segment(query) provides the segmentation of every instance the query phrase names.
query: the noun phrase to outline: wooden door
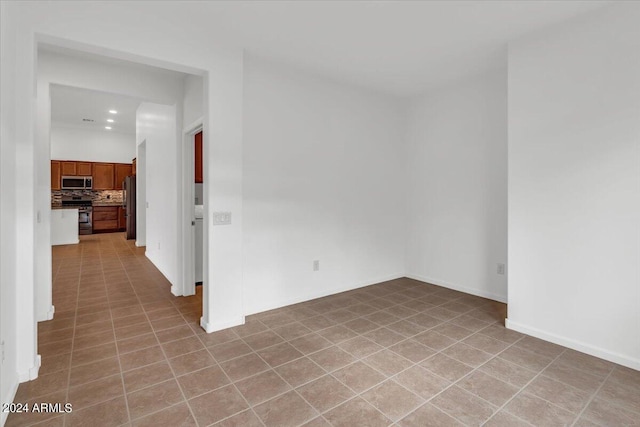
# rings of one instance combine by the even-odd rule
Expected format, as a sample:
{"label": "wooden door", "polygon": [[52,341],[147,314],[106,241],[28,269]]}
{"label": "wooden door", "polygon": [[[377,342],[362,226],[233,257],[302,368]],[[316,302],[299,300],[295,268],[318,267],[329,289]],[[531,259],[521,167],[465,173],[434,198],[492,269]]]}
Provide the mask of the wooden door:
{"label": "wooden door", "polygon": [[115,164],[115,178],[114,189],[119,190],[123,189],[123,182],[126,177],[132,175],[132,164]]}
{"label": "wooden door", "polygon": [[91,176],[93,172],[92,167],[92,163],[90,162],[76,162],[76,171],[78,176]]}
{"label": "wooden door", "polygon": [[202,131],[201,131],[194,135],[195,147],[195,165],[194,169],[195,173],[195,183],[203,183],[203,135]]}
{"label": "wooden door", "polygon": [[60,162],[52,159],[51,164],[51,189],[54,190],[60,190],[61,188],[61,169]]}
{"label": "wooden door", "polygon": [[115,165],[112,163],[93,163],[93,189],[98,190],[110,190],[114,189],[115,173]]}
{"label": "wooden door", "polygon": [[77,167],[76,162],[72,161],[62,161],[61,164],[61,175],[64,176],[76,176],[77,174]]}

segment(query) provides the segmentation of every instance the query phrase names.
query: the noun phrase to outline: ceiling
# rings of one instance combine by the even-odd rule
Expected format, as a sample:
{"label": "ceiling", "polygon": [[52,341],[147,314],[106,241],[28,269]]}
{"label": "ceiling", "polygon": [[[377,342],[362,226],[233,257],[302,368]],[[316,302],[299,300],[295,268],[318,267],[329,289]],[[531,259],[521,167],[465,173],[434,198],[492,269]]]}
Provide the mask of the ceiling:
{"label": "ceiling", "polygon": [[[612,5],[617,1],[582,0],[426,1],[328,1],[248,1],[148,2],[150,17],[156,12],[158,17],[170,14],[174,23],[188,22],[189,30],[184,36],[220,41],[242,48],[249,54],[347,83],[390,95],[404,98],[418,95],[472,74],[506,65],[507,44],[533,31],[542,30],[547,26]],[[54,119],[66,124],[77,123],[83,113],[95,115],[94,127],[98,129],[105,118],[101,112],[110,101],[107,94],[93,93],[95,104],[88,100],[83,101],[69,91],[62,93]],[[59,48],[43,46],[52,52],[85,56],[108,62],[130,62]],[[135,132],[135,124],[123,117],[117,129],[124,132]],[[115,2],[114,6],[126,8],[126,3]],[[138,64],[155,71],[161,69]]]}
{"label": "ceiling", "polygon": [[[109,132],[117,132],[136,135],[136,111],[142,100],[136,98],[74,87],[59,85],[51,85],[51,126],[73,127],[79,129]],[[110,114],[108,110],[115,110],[118,114]],[[114,123],[109,123],[106,119],[113,119]],[[104,126],[110,126],[112,130],[107,130]],[[94,121],[86,121],[82,119],[88,119]]]}
{"label": "ceiling", "polygon": [[200,26],[203,36],[216,38],[244,48],[250,53],[316,72],[337,79],[398,96],[408,96],[423,92],[469,74],[506,64],[506,43],[527,33],[613,3],[601,1],[297,1],[214,1],[183,3],[173,11],[174,18],[186,19],[194,26]]}

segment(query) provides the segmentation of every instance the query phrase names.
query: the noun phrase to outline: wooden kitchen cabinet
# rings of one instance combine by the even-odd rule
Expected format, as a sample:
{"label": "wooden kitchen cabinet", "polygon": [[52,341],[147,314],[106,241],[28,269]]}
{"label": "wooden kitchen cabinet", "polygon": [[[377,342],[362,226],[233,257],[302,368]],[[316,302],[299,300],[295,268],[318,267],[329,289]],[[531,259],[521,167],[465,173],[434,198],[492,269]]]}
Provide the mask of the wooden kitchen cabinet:
{"label": "wooden kitchen cabinet", "polygon": [[114,189],[119,190],[123,190],[123,182],[126,177],[132,175],[132,164],[115,164],[115,178]]}
{"label": "wooden kitchen cabinet", "polygon": [[78,176],[92,176],[93,172],[93,163],[91,162],[76,162],[76,171]]}
{"label": "wooden kitchen cabinet", "polygon": [[61,168],[60,161],[52,160],[51,163],[51,189],[54,190],[60,190],[61,188]]}
{"label": "wooden kitchen cabinet", "polygon": [[201,131],[194,135],[194,139],[195,147],[194,145],[195,159],[195,163],[194,167],[195,173],[195,183],[203,183],[203,135],[202,131]]}
{"label": "wooden kitchen cabinet", "polygon": [[111,163],[93,163],[93,190],[110,190],[114,189],[115,175],[115,164]]}
{"label": "wooden kitchen cabinet", "polygon": [[119,206],[97,206],[93,208],[93,232],[114,232],[119,230]]}
{"label": "wooden kitchen cabinet", "polygon": [[126,230],[126,218],[125,213],[126,215],[126,209],[121,206],[119,207],[118,208],[118,228],[121,232],[122,231]]}
{"label": "wooden kitchen cabinet", "polygon": [[78,175],[77,172],[77,165],[75,161],[62,161],[61,164],[61,175],[64,176],[74,176]]}

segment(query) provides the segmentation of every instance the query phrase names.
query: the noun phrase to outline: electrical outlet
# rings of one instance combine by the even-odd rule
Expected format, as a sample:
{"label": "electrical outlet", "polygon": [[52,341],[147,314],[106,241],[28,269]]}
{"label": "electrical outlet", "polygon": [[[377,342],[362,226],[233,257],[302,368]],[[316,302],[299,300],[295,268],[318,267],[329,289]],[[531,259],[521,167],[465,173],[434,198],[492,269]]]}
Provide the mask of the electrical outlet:
{"label": "electrical outlet", "polygon": [[319,260],[314,260],[313,263],[313,271],[319,271],[320,267]]}
{"label": "electrical outlet", "polygon": [[497,266],[497,274],[502,275],[506,274],[505,273],[505,264],[501,263],[498,263]]}

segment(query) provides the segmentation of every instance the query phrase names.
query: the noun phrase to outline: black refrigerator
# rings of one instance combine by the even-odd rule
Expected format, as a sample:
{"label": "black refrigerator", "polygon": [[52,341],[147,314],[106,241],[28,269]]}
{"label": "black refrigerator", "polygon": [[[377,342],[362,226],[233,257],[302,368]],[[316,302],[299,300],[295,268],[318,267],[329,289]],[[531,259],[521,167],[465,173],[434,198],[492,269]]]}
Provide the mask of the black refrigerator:
{"label": "black refrigerator", "polygon": [[131,176],[127,176],[123,182],[123,206],[125,210],[126,234],[126,239],[128,240],[136,238],[136,175]]}

